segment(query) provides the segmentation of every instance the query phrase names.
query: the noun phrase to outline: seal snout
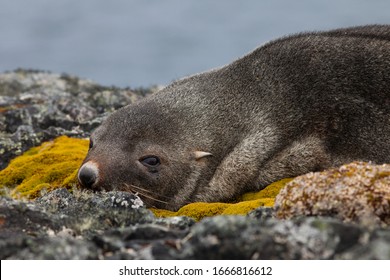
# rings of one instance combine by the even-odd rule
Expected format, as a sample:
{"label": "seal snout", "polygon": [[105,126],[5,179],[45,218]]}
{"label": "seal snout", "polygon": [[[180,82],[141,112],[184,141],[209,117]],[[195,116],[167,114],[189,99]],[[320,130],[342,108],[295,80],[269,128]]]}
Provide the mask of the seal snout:
{"label": "seal snout", "polygon": [[78,173],[78,178],[79,182],[83,187],[92,189],[95,183],[96,184],[99,178],[99,173],[98,168],[96,163],[89,161],[82,165]]}

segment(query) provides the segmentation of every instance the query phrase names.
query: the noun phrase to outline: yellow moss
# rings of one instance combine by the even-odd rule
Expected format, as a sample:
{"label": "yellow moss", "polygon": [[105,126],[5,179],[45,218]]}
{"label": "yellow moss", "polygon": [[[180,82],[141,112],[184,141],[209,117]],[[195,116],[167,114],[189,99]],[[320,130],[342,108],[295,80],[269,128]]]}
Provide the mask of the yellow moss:
{"label": "yellow moss", "polygon": [[221,213],[224,215],[245,215],[249,212],[261,206],[265,206],[269,207],[273,206],[274,202],[274,198],[264,198],[260,199],[245,201],[232,204]]}
{"label": "yellow moss", "polygon": [[[77,177],[78,169],[74,169],[73,172],[69,173],[71,174],[65,178],[62,183],[64,184],[62,185],[69,186],[76,183],[76,181],[75,183]],[[81,165],[81,161],[80,163],[79,167]]]}
{"label": "yellow moss", "polygon": [[198,221],[206,217],[218,215],[245,215],[249,212],[261,206],[270,207],[274,205],[275,198],[282,187],[283,187],[293,179],[287,178],[289,179],[283,179],[271,184],[259,192],[254,192],[245,194],[240,198],[240,202],[234,203],[205,203],[201,202],[193,203],[184,206],[176,212],[154,208],[150,210],[158,217],[187,216],[191,217]]}
{"label": "yellow moss", "polygon": [[158,217],[170,217],[177,216],[177,212],[175,212],[163,209],[153,208],[149,208],[149,210],[151,210],[157,218]]}
{"label": "yellow moss", "polygon": [[178,216],[186,216],[191,217],[198,221],[199,220],[206,217],[212,217],[210,216],[220,215],[224,210],[230,206],[230,204],[226,203],[215,203],[195,202],[197,203],[192,203],[184,206],[176,212]]}
{"label": "yellow moss", "polygon": [[227,203],[214,203],[196,202],[184,206],[176,212],[171,211],[167,210],[157,209],[154,208],[150,209],[157,217],[163,217],[182,216],[186,216],[196,219],[194,220],[199,220],[203,218],[217,215],[222,214],[223,211],[231,205]]}
{"label": "yellow moss", "polygon": [[77,183],[76,177],[77,171],[88,150],[89,140],[70,138],[66,136],[62,136],[52,141],[46,142],[37,147],[32,148],[20,156],[11,161],[7,168],[0,171],[0,188],[13,188],[10,195],[16,198],[35,198],[39,196],[41,191],[45,189],[49,191],[58,187],[70,187]]}
{"label": "yellow moss", "polygon": [[271,184],[262,190],[258,192],[252,192],[244,194],[239,200],[242,201],[247,201],[259,199],[264,198],[275,198],[282,188],[294,178],[286,178],[281,180],[280,180]]}

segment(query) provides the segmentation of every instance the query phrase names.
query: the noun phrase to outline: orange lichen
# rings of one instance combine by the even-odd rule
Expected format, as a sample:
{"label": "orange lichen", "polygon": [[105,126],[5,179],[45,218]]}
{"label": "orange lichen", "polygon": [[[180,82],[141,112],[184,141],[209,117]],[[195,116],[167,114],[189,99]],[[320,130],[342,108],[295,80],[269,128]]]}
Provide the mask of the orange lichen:
{"label": "orange lichen", "polygon": [[290,218],[303,215],[308,216],[335,216],[347,222],[357,222],[383,224],[390,224],[390,164],[376,165],[363,162],[354,162],[340,167],[320,172],[307,174],[296,178],[288,184],[280,192],[276,199],[275,204],[276,213],[279,218]]}

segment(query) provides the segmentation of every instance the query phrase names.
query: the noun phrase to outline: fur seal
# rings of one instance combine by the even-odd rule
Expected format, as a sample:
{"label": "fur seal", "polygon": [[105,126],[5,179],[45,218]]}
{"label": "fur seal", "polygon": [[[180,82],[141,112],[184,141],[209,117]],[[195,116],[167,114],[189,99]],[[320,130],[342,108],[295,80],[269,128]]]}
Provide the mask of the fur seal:
{"label": "fur seal", "polygon": [[325,169],[355,160],[370,161],[378,163],[390,162],[390,25],[371,25],[320,32],[301,33],[269,42],[243,57],[221,68],[181,79],[137,103],[126,106],[114,112],[91,134],[90,149],[78,173],[79,182],[83,187],[98,190],[122,190],[137,193],[150,206],[175,210],[188,203],[196,201],[228,201],[244,192],[258,190],[279,179]]}

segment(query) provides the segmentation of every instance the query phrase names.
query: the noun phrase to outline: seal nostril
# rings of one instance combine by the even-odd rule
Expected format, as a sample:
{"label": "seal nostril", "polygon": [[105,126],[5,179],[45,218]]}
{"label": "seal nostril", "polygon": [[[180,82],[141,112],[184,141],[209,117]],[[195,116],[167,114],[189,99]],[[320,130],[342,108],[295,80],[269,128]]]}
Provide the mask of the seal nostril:
{"label": "seal nostril", "polygon": [[97,181],[97,171],[95,168],[91,168],[87,166],[83,165],[85,166],[82,166],[79,172],[78,177],[79,181],[81,185],[87,188],[92,188],[93,184]]}

